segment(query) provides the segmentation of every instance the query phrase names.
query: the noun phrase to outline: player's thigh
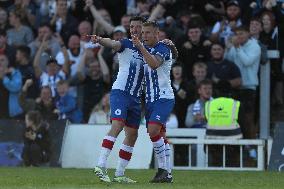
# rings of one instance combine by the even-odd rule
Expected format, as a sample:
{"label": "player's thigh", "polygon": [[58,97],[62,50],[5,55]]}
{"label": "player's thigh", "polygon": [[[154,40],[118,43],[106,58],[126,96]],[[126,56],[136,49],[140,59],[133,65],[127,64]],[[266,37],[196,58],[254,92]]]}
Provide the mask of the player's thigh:
{"label": "player's thigh", "polygon": [[149,123],[153,122],[154,123],[160,123],[162,125],[166,125],[166,123],[173,109],[174,105],[174,99],[160,99],[154,103],[152,111],[149,119]]}
{"label": "player's thigh", "polygon": [[125,122],[127,115],[128,108],[130,103],[129,101],[129,97],[125,94],[122,92],[118,90],[113,90],[110,95],[110,99],[111,113],[111,120],[121,121]]}
{"label": "player's thigh", "polygon": [[137,99],[133,98],[131,102],[129,108],[128,106],[127,116],[125,124],[128,127],[132,127],[130,128],[138,129],[141,121],[141,104]]}

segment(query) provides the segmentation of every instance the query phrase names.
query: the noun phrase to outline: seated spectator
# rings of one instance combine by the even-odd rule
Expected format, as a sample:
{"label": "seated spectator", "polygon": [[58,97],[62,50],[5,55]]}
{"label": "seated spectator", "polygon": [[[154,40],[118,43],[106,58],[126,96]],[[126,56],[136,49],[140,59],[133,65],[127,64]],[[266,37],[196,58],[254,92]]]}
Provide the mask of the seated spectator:
{"label": "seated spectator", "polygon": [[43,122],[41,115],[38,111],[31,111],[26,114],[25,119],[26,127],[24,133],[24,146],[22,154],[23,161],[25,166],[40,166],[46,163],[50,160],[51,150],[50,135],[48,129],[49,129],[49,125],[48,124]]}
{"label": "seated spectator", "polygon": [[189,106],[187,109],[186,117],[185,122],[185,126],[189,128],[205,128],[207,123],[205,117],[205,111],[204,113],[205,108],[205,104],[208,100],[212,100],[212,92],[213,90],[212,81],[205,79],[199,83],[197,89],[199,96],[198,100],[195,101],[195,103],[189,105]]}
{"label": "seated spectator", "polygon": [[29,88],[33,85],[33,80],[31,79],[27,79],[22,89],[22,91],[19,97],[19,102],[24,112],[28,112],[34,110],[36,110],[40,112],[44,121],[57,120],[58,116],[54,111],[56,108],[52,94],[51,89],[47,86],[42,87],[40,92],[40,96],[36,99],[32,98],[26,98],[28,89]]}
{"label": "seated spectator", "polygon": [[110,108],[109,97],[109,93],[106,93],[102,98],[100,102],[96,105],[91,113],[90,117],[88,121],[89,124],[110,124]]}
{"label": "seated spectator", "polygon": [[59,115],[59,119],[66,119],[72,123],[81,123],[83,118],[82,113],[80,109],[78,109],[76,99],[72,96],[68,94],[69,86],[68,82],[63,80],[60,80],[57,84],[57,90],[59,97],[59,98],[56,103],[56,108],[58,109],[55,109],[54,113],[56,113]]}
{"label": "seated spectator", "polygon": [[1,90],[0,101],[1,105],[0,106],[0,118],[4,119],[11,118],[22,118],[22,115],[23,111],[19,104],[18,100],[18,96],[20,92],[22,85],[22,77],[20,71],[11,67],[8,68],[9,63],[8,58],[4,55],[0,55],[0,92]]}
{"label": "seated spectator", "polygon": [[190,80],[189,83],[189,89],[190,93],[188,97],[189,102],[188,103],[190,104],[194,102],[195,100],[199,98],[196,90],[199,83],[205,79],[207,74],[207,65],[203,62],[195,62],[193,66],[193,73],[194,79]]}
{"label": "seated spectator", "polygon": [[188,80],[192,79],[193,78],[192,74],[193,70],[193,66],[195,62],[206,62],[209,58],[209,47],[211,44],[211,42],[205,38],[202,34],[202,29],[200,25],[199,24],[201,23],[193,23],[189,24],[186,38],[182,39],[182,45],[179,50],[180,55],[178,60],[182,62],[183,66],[184,76],[186,76]]}

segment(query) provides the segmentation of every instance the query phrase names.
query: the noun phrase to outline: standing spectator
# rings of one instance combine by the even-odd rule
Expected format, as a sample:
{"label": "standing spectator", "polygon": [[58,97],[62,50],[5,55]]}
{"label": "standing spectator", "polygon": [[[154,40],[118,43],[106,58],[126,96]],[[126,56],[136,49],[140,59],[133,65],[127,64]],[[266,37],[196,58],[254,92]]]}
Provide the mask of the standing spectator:
{"label": "standing spectator", "polygon": [[175,102],[174,111],[177,117],[178,121],[178,126],[179,128],[183,128],[185,127],[184,123],[185,123],[186,110],[188,105],[188,96],[190,92],[188,88],[188,83],[186,79],[184,77],[183,79],[182,66],[178,64],[174,64],[172,67],[172,80],[171,84],[175,95]]}
{"label": "standing spectator", "polygon": [[186,117],[185,122],[185,126],[189,128],[205,128],[207,122],[205,116],[205,104],[208,100],[212,100],[212,96],[213,88],[212,82],[209,80],[205,79],[199,83],[197,89],[199,96],[199,97],[195,102],[195,103],[189,105],[187,109]]}
{"label": "standing spectator", "polygon": [[235,90],[239,89],[241,85],[241,74],[239,69],[236,64],[232,62],[225,59],[224,58],[224,48],[222,44],[220,43],[214,43],[211,47],[211,61],[208,62],[207,74],[207,78],[211,78],[214,83],[214,91],[216,95],[216,92],[218,97],[218,91],[222,89],[221,88],[225,86],[225,85],[228,86],[230,91],[236,95],[237,94]]}
{"label": "standing spectator", "polygon": [[38,111],[31,111],[26,114],[25,119],[26,126],[24,134],[24,146],[22,154],[23,161],[25,166],[36,166],[36,167],[48,162],[50,158],[51,152],[51,142],[50,135],[48,129],[49,129],[49,125],[48,124],[43,122],[41,115]]}
{"label": "standing spectator", "polygon": [[[90,116],[90,114],[95,105],[100,102],[103,95],[105,93],[110,82],[110,77],[108,68],[102,57],[101,52],[104,50],[102,49],[99,51],[97,59],[92,56],[92,58],[90,62],[87,61],[88,54],[92,53],[90,49],[86,49],[86,50],[83,54],[80,64],[78,67],[77,74],[78,79],[82,82],[83,82],[84,86],[83,111],[84,121],[88,120]],[[85,68],[87,68],[87,73],[85,73]]]}
{"label": "standing spectator", "polygon": [[8,22],[8,14],[6,10],[0,7],[0,29],[3,30],[7,31],[10,27],[9,23]]}
{"label": "standing spectator", "polygon": [[47,23],[44,23],[40,25],[37,31],[37,35],[36,39],[31,42],[28,46],[30,47],[31,51],[31,56],[32,60],[35,56],[35,55],[43,41],[46,41],[47,44],[45,49],[42,52],[40,58],[40,62],[39,64],[42,70],[45,70],[46,68],[45,62],[51,57],[55,57],[57,54],[61,49],[58,38],[58,35],[54,35],[54,34],[50,27]]}
{"label": "standing spectator", "polygon": [[225,18],[221,21],[219,21],[214,25],[212,30],[211,33],[211,38],[210,36],[211,41],[217,42],[218,41],[222,43],[226,43],[229,37],[230,37],[235,33],[233,32],[235,28],[242,25],[242,23],[240,18],[241,12],[239,4],[240,3],[236,0],[230,0],[226,5],[226,18]]}
{"label": "standing spectator", "polygon": [[38,84],[36,81],[34,69],[30,60],[30,48],[27,46],[18,46],[16,52],[16,57],[17,67],[21,73],[22,77],[22,83],[25,83],[27,79],[33,79],[35,82],[33,86],[33,87],[30,88],[27,93],[27,97],[32,98],[36,98],[38,95],[39,90],[38,88]]}
{"label": "standing spectator", "polygon": [[[263,29],[260,35],[259,39],[262,44],[266,45],[268,50],[279,50],[279,45],[280,43],[278,35],[278,28],[276,24],[275,15],[270,11],[266,11],[262,13],[261,18]],[[278,106],[276,105],[280,106],[283,105],[283,80],[282,65],[282,61],[279,56],[278,58],[271,59],[271,82],[272,104]]]}
{"label": "standing spectator", "polygon": [[229,60],[234,62],[239,68],[241,73],[242,79],[242,83],[240,91],[240,95],[239,97],[242,105],[240,112],[241,112],[240,121],[241,128],[245,138],[249,139],[253,139],[257,137],[258,128],[255,123],[256,92],[257,87],[259,83],[258,78],[258,74],[261,52],[260,46],[258,44],[257,40],[250,38],[249,30],[245,27],[239,27],[235,29],[236,35],[232,39],[232,45],[227,47],[227,51],[225,57]]}
{"label": "standing spectator", "polygon": [[19,104],[18,100],[18,96],[22,86],[22,77],[20,71],[11,67],[7,68],[9,63],[7,57],[4,55],[0,55],[0,81],[1,101],[0,110],[1,114],[0,116],[5,119],[10,118],[21,118],[21,115],[23,111]]}
{"label": "standing spectator", "polygon": [[81,123],[83,118],[82,113],[78,108],[76,100],[74,97],[68,94],[69,85],[68,85],[67,81],[62,80],[57,83],[57,90],[59,97],[58,101],[56,103],[56,107],[57,109],[53,112],[56,113],[59,115],[59,119],[66,119],[72,123]]}
{"label": "standing spectator", "polygon": [[65,44],[67,44],[69,37],[77,32],[77,30],[78,22],[76,18],[71,15],[72,14],[68,12],[67,0],[56,0],[56,11],[52,18],[50,22],[50,24],[55,31],[57,33],[62,37]]}
{"label": "standing spectator", "polygon": [[88,121],[89,124],[110,124],[110,108],[109,97],[109,93],[106,93],[102,98],[98,104],[94,107],[93,111],[92,111]]}
{"label": "standing spectator", "polygon": [[13,66],[17,65],[15,63],[16,52],[15,48],[14,48],[7,43],[7,35],[6,30],[2,30],[1,28],[0,33],[0,55],[6,55],[9,61],[9,66]]}
{"label": "standing spectator", "polygon": [[209,46],[211,43],[202,36],[202,31],[200,26],[194,23],[188,26],[187,38],[183,44],[179,51],[180,53],[179,59],[182,63],[183,64],[184,74],[189,80],[193,78],[192,75],[192,68],[194,63],[198,61],[207,61],[209,57]]}
{"label": "standing spectator", "polygon": [[81,22],[80,23],[78,27],[78,31],[80,39],[80,46],[84,48],[95,47],[94,43],[93,45],[92,43],[87,36],[87,35],[91,35],[92,33],[92,26],[90,22],[85,20]]}
{"label": "standing spectator", "polygon": [[[69,71],[69,76],[72,81],[73,78],[76,74],[78,67],[80,63],[80,60],[83,54],[84,50],[84,49],[80,44],[80,39],[78,35],[76,34],[73,35],[72,34],[68,40],[68,47],[67,52],[68,56],[67,60],[64,56],[64,52],[66,49],[67,48],[62,48],[62,51],[57,54],[56,57],[57,62],[61,65],[65,64],[63,63],[67,61],[68,61]],[[81,94],[77,95],[80,91],[77,86],[71,86],[69,90],[71,90],[69,92],[73,97],[77,98]]]}
{"label": "standing spectator", "polygon": [[9,22],[12,27],[7,32],[7,34],[8,44],[13,46],[26,45],[33,41],[33,32],[30,27],[27,26],[22,23],[21,16],[21,12],[18,10],[14,10],[9,13]]}

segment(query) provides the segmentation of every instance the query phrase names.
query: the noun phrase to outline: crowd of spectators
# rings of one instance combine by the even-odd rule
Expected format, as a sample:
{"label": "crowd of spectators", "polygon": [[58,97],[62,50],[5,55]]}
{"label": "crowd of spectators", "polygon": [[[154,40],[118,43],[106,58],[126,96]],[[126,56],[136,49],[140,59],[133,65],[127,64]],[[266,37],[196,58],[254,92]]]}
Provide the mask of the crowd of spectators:
{"label": "crowd of spectators", "polygon": [[160,40],[168,38],[174,42],[179,52],[179,56],[175,60],[172,69],[172,86],[175,93],[176,103],[173,114],[177,118],[177,128],[198,127],[204,127],[204,116],[202,112],[204,101],[214,98],[220,88],[228,88],[233,97],[241,101],[240,124],[245,138],[256,138],[258,132],[256,118],[259,78],[258,72],[260,65],[266,63],[265,49],[274,50],[279,50],[281,56],[272,60],[271,78],[272,82],[271,91],[274,106],[281,106],[283,102],[283,46],[282,39],[284,35],[284,2],[276,0],[126,0],[4,0],[0,2],[0,119],[23,119],[26,112],[33,110],[39,110],[45,120],[58,119],[67,119],[74,123],[109,123],[109,114],[108,93],[118,70],[118,58],[117,53],[108,48],[101,47],[90,42],[89,34],[96,34],[118,40],[129,36],[129,19],[134,15],[140,15],[150,20],[156,20],[160,27]]}

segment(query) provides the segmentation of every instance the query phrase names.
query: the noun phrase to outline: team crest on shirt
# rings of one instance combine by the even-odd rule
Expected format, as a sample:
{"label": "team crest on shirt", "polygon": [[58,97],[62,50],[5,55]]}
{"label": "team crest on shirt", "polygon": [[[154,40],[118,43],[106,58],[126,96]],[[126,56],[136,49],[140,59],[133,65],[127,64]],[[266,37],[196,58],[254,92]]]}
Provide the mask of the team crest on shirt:
{"label": "team crest on shirt", "polygon": [[158,115],[156,115],[156,119],[159,120],[160,120],[160,116]]}
{"label": "team crest on shirt", "polygon": [[116,109],[115,111],[115,115],[121,115],[121,110],[120,109]]}

